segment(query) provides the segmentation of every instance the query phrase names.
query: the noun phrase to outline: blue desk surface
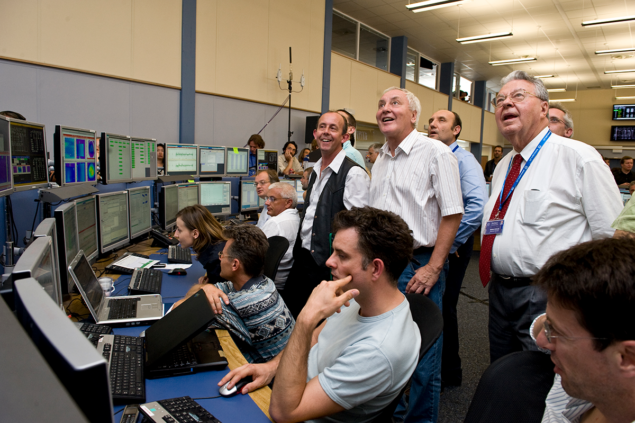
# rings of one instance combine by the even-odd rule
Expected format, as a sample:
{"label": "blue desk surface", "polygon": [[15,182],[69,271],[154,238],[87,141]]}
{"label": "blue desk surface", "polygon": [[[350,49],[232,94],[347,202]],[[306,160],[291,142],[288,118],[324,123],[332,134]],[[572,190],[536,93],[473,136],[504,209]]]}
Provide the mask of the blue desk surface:
{"label": "blue desk surface", "polygon": [[[146,402],[185,396],[189,396],[194,399],[219,396],[217,383],[229,372],[229,368],[219,371],[212,371],[184,376],[151,380],[146,378]],[[234,422],[271,422],[249,396],[240,394],[229,398],[201,399],[196,401],[223,423]],[[167,310],[171,304],[182,298],[191,286],[196,283],[199,277],[205,274],[203,266],[193,257],[192,266],[187,269],[187,275],[183,276],[169,275],[164,271],[161,295]],[[137,336],[150,326],[139,326],[132,328],[116,328],[114,333],[122,335]],[[163,254],[153,254],[151,258],[163,262],[167,262],[167,256]],[[118,412],[125,406],[115,406],[113,411]],[[116,287],[120,284],[115,281]],[[116,416],[115,421],[120,420]],[[122,280],[127,277],[121,276]]]}

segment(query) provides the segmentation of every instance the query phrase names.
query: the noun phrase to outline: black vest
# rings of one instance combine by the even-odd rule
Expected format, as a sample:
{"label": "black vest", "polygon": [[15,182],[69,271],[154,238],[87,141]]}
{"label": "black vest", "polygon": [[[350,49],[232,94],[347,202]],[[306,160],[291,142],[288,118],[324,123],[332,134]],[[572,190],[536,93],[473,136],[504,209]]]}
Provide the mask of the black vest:
{"label": "black vest", "polygon": [[[311,237],[311,253],[316,263],[320,266],[324,266],[331,253],[331,242],[330,237],[332,230],[332,224],[334,216],[340,211],[345,209],[344,202],[344,195],[346,178],[350,170],[354,167],[362,167],[348,157],[345,157],[337,173],[333,172],[329,178],[320,196],[316,209],[315,217],[310,235]],[[310,200],[313,186],[318,176],[314,171],[311,175],[305,201],[300,228],[306,212],[310,204]],[[298,235],[297,245],[301,246],[302,241]]]}

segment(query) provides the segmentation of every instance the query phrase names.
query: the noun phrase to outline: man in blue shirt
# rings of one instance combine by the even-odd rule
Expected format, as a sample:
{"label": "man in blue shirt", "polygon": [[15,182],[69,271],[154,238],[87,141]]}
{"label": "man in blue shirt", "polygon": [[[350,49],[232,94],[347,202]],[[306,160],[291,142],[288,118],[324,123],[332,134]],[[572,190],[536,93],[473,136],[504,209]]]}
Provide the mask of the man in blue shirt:
{"label": "man in blue shirt", "polygon": [[462,128],[462,123],[458,113],[446,110],[440,110],[433,114],[429,121],[429,138],[437,139],[447,145],[456,156],[458,161],[463,202],[465,210],[449,255],[449,271],[446,281],[446,288],[443,298],[443,308],[444,330],[442,362],[442,386],[460,386],[462,381],[461,361],[459,355],[459,347],[457,313],[458,298],[463,279],[472,254],[474,239],[474,233],[481,223],[484,207],[487,200],[485,181],[481,166],[473,155],[458,146],[457,140]]}
{"label": "man in blue shirt", "polygon": [[258,149],[262,149],[265,147],[265,143],[262,137],[258,134],[254,134],[249,137],[248,144],[250,150],[249,159],[249,176],[255,176],[257,169],[256,170],[257,164],[257,153]]}
{"label": "man in blue shirt", "polygon": [[356,120],[352,114],[344,109],[340,109],[336,111],[345,119],[346,119],[348,127],[347,132],[350,135],[349,140],[345,141],[342,145],[342,149],[346,155],[358,164],[364,169],[366,170],[364,159],[362,155],[354,146],[354,138],[356,130]]}

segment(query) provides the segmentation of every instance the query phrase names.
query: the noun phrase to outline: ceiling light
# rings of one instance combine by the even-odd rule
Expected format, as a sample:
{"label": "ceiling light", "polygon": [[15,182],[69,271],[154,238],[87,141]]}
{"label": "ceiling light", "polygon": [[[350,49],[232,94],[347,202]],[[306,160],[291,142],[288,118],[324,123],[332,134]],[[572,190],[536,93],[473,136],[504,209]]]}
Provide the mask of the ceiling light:
{"label": "ceiling light", "polygon": [[604,74],[609,74],[626,73],[630,73],[635,72],[635,69],[626,69],[624,70],[617,70],[605,71]]}
{"label": "ceiling light", "polygon": [[611,88],[614,89],[631,88],[635,88],[635,84],[624,84],[622,85],[611,85]]}
{"label": "ceiling light", "polygon": [[635,96],[616,96],[615,99],[618,100],[628,100],[635,99]]}
{"label": "ceiling light", "polygon": [[552,78],[556,76],[552,74],[548,75],[540,75],[534,76],[537,78]]}
{"label": "ceiling light", "polygon": [[624,53],[635,52],[635,48],[624,48],[622,49],[615,49],[605,50],[595,51],[596,56],[597,55],[606,55]]}
{"label": "ceiling light", "polygon": [[601,19],[589,21],[584,21],[580,24],[584,27],[591,26],[607,25],[612,24],[624,23],[632,21],[635,21],[635,16],[621,16],[623,17],[618,17],[605,19]]}
{"label": "ceiling light", "polygon": [[565,99],[550,99],[549,102],[574,102],[577,100],[574,98],[569,98]]}
{"label": "ceiling light", "polygon": [[566,88],[554,88],[552,89],[547,89],[548,92],[566,92]]}
{"label": "ceiling light", "polygon": [[505,60],[493,61],[488,62],[490,65],[495,66],[506,65],[510,64],[523,63],[538,61],[535,57],[526,57],[528,58],[509,59]]}
{"label": "ceiling light", "polygon": [[417,13],[436,9],[450,6],[459,5],[464,3],[468,0],[429,0],[420,2],[406,5],[406,8],[415,13]]}
{"label": "ceiling light", "polygon": [[456,39],[456,41],[462,44],[468,44],[488,41],[504,39],[509,38],[513,36],[513,32],[507,32],[503,33],[498,33],[482,35],[470,37],[460,38]]}

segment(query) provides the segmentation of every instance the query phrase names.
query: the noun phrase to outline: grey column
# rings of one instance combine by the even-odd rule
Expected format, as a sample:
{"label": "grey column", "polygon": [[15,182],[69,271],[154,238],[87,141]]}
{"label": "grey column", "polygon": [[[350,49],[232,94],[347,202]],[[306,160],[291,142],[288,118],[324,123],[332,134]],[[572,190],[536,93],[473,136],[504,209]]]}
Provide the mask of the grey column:
{"label": "grey column", "polygon": [[333,0],[325,0],[325,11],[324,34],[323,68],[322,95],[321,112],[324,113],[330,109],[330,91],[331,69],[331,59],[332,37],[333,7]]}
{"label": "grey column", "polygon": [[182,44],[181,67],[181,84],[180,103],[179,134],[179,142],[191,144],[195,143],[195,95],[196,51],[196,18],[197,0],[182,0]]}
{"label": "grey column", "polygon": [[454,62],[441,63],[440,84],[439,91],[443,93],[448,94],[448,110],[452,110],[452,95],[454,87],[453,86],[454,66]]}
{"label": "grey column", "polygon": [[480,163],[480,159],[482,155],[483,136],[484,130],[484,112],[486,108],[486,81],[475,81],[474,92],[474,105],[481,107],[481,122],[480,141],[478,144],[474,143],[471,143],[471,150],[472,154],[476,157],[478,162]]}
{"label": "grey column", "polygon": [[407,48],[407,43],[408,41],[406,36],[400,36],[396,37],[391,37],[391,42],[390,72],[401,77],[400,82],[400,88],[405,88],[406,84],[406,70]]}

